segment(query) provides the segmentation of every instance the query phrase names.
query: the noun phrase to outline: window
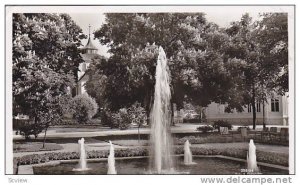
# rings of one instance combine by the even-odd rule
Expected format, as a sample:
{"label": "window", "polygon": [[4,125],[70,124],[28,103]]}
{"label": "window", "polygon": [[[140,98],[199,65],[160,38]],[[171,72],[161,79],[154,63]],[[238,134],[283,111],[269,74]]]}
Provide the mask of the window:
{"label": "window", "polygon": [[82,70],[80,71],[85,72],[87,67],[86,68],[86,63],[82,63]]}
{"label": "window", "polygon": [[248,112],[250,113],[252,109],[251,104],[248,104]]}
{"label": "window", "polygon": [[261,107],[260,103],[256,103],[256,112],[261,112]]}
{"label": "window", "polygon": [[279,100],[277,99],[271,99],[271,111],[274,112],[279,112]]}

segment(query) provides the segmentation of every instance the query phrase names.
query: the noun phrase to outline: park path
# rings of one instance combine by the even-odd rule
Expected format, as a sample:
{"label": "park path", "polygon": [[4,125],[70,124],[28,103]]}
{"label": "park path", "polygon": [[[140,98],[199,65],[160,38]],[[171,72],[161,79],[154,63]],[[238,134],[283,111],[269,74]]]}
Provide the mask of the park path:
{"label": "park path", "polygon": [[[47,132],[47,139],[66,138],[77,138],[81,137],[88,138],[86,137],[110,136],[127,135],[138,134],[138,132],[137,128],[132,128],[127,130],[107,129],[107,128],[103,130],[92,128],[94,129],[90,129],[84,128],[82,131],[82,128],[72,128],[72,131],[67,129],[71,129],[69,128],[50,128],[52,129]],[[176,126],[172,127],[171,128],[171,132],[174,133],[198,133],[200,132],[195,129],[201,125],[199,124],[191,124],[186,123],[182,124],[176,124]],[[140,134],[149,134],[150,132],[150,128],[140,128]],[[13,135],[13,140],[15,141],[20,140],[24,140],[24,137],[20,135]],[[258,131],[262,130],[262,125],[258,125],[256,129],[256,131]],[[45,133],[40,133],[42,134],[39,134],[38,138],[43,138],[44,134]],[[237,126],[233,125],[233,130],[235,130],[240,126]],[[276,125],[268,125],[268,127],[271,127]],[[287,127],[285,126],[278,126],[278,125],[275,127]]]}

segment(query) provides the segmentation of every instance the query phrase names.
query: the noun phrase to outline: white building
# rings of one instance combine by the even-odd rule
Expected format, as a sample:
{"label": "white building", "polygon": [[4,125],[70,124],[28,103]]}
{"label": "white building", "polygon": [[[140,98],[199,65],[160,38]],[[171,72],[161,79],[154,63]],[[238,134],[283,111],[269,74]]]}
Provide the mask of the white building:
{"label": "white building", "polygon": [[91,62],[94,57],[99,56],[98,51],[98,50],[93,44],[90,37],[90,33],[88,39],[87,45],[80,50],[82,51],[81,55],[84,61],[84,62],[79,65],[78,78],[78,80],[76,88],[76,95],[84,94],[86,91],[84,86],[85,84],[88,79],[88,75],[86,75],[86,71],[88,68]]}
{"label": "white building", "polygon": [[[288,125],[288,103],[289,105],[288,99],[288,95],[283,96],[277,96],[271,99],[268,99],[263,109],[263,103],[257,103],[256,106],[257,113],[256,114],[256,118],[257,124],[262,124],[264,118],[266,125]],[[206,108],[205,112],[206,118],[208,122],[211,122],[219,120],[224,120],[228,121],[233,124],[242,125],[252,125],[252,120],[253,116],[252,109],[251,105],[245,107],[243,112],[238,112],[234,110],[232,113],[225,112],[226,105],[214,103],[212,103]],[[262,113],[264,108],[264,114]]]}

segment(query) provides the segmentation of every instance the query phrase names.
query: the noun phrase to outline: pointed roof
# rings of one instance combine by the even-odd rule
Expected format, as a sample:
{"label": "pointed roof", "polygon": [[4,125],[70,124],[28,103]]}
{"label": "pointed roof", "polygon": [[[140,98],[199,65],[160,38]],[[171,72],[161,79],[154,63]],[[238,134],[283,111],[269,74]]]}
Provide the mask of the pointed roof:
{"label": "pointed roof", "polygon": [[86,45],[83,49],[86,50],[98,50],[93,44],[91,40],[90,33],[90,27],[91,27],[89,24],[89,34],[88,41]]}
{"label": "pointed roof", "polygon": [[83,49],[92,50],[98,50],[93,44],[90,38],[90,34],[88,40],[88,41],[86,45]]}

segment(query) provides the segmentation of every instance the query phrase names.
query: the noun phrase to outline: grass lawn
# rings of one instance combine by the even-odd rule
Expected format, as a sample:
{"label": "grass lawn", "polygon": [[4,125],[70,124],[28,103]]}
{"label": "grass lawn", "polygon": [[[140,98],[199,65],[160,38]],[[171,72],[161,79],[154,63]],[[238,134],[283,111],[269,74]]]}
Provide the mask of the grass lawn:
{"label": "grass lawn", "polygon": [[42,142],[21,142],[19,143],[14,143],[13,146],[13,151],[14,153],[27,152],[32,152],[45,151],[49,151],[60,150],[64,148],[58,144],[54,143],[45,143],[45,148],[42,148],[43,144]]}
{"label": "grass lawn", "polygon": [[112,143],[116,145],[123,146],[146,146],[150,143],[149,142],[148,140],[139,140],[141,141],[135,140],[113,140]]}

